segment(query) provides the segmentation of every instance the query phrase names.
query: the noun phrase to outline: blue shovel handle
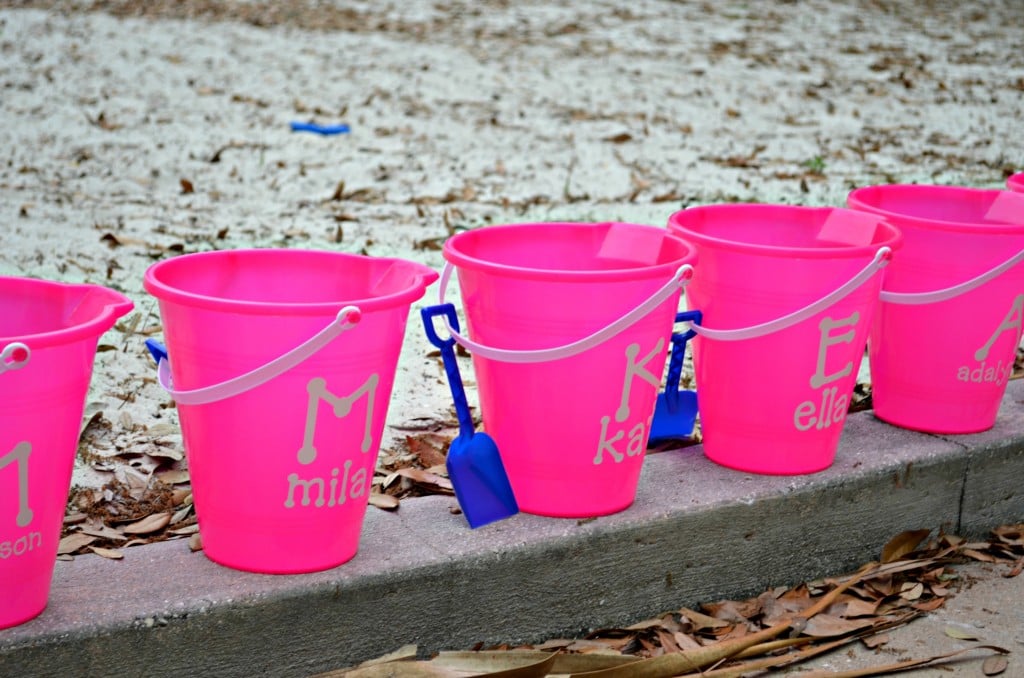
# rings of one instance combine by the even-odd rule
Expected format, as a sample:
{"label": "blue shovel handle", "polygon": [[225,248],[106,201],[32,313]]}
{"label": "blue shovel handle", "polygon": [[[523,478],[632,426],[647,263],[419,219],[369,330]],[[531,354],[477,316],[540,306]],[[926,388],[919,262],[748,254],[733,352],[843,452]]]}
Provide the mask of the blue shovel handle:
{"label": "blue shovel handle", "polygon": [[[672,348],[666,381],[665,398],[670,410],[674,411],[678,408],[679,400],[679,389],[687,342],[697,335],[696,331],[691,329],[681,333],[672,333]],[[700,325],[702,320],[702,313],[698,310],[677,313],[675,320],[676,323],[686,322]]]}
{"label": "blue shovel handle", "polygon": [[435,330],[434,319],[439,316],[444,316],[453,330],[460,331],[457,315],[453,304],[447,303],[428,307],[421,309],[421,316],[423,320],[427,337],[431,344],[440,350],[442,359],[452,394],[455,409],[460,429],[460,437],[464,436],[466,441],[470,440],[475,433],[475,429],[456,358],[454,338],[442,339]]}

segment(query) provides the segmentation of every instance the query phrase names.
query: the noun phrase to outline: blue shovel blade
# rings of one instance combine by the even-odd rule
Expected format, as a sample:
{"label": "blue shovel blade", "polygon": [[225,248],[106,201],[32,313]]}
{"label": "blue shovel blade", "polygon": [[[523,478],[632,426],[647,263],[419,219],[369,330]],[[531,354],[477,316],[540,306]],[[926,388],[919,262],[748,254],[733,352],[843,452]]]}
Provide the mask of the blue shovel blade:
{"label": "blue shovel blade", "polygon": [[446,467],[460,506],[471,528],[476,528],[512,516],[519,511],[509,480],[494,440],[488,434],[476,433],[469,437],[461,436],[452,441],[447,456]]}
{"label": "blue shovel blade", "polygon": [[670,403],[668,395],[663,392],[657,396],[654,415],[649,436],[649,443],[657,443],[688,438],[693,435],[698,410],[696,392],[691,390],[679,390],[674,405]]}

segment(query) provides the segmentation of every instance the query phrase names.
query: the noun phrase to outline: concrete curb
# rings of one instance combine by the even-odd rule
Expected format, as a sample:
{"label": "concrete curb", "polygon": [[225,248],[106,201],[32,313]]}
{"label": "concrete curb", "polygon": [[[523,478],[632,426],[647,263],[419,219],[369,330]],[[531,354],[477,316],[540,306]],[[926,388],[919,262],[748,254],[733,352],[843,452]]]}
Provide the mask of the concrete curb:
{"label": "concrete curb", "polygon": [[848,418],[836,463],[823,473],[798,477],[762,477],[730,471],[705,460],[698,447],[647,458],[636,503],[624,513],[585,522],[522,515],[472,532],[449,510],[455,499],[435,497],[406,501],[396,514],[369,511],[358,556],[349,563],[328,572],[297,576],[254,575],[220,567],[178,541],[128,549],[121,563],[87,555],[57,566],[49,607],[40,618],[0,633],[0,675],[305,675],[353,664],[413,642],[424,652],[471,647],[475,642],[532,641],[640,619],[680,606],[756,593],[765,588],[841,571],[876,557],[883,543],[901,530],[926,527],[980,537],[997,524],[1024,519],[1024,382],[1011,382],[995,429],[971,436],[933,436],[887,426],[865,411]]}

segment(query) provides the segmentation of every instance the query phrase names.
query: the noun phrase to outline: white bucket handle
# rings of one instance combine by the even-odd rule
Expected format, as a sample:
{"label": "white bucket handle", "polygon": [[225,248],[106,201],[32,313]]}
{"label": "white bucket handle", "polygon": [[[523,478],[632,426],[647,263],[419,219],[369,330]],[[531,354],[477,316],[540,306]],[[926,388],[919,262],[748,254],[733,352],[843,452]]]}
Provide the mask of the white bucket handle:
{"label": "white bucket handle", "polygon": [[[19,342],[12,342],[5,347],[0,353],[0,374],[8,371],[12,371],[20,369],[26,366],[30,359],[31,355],[31,351],[29,347],[23,343]],[[16,357],[20,353],[23,357]]]}
{"label": "white bucket handle", "polygon": [[693,323],[686,323],[688,327],[700,336],[719,341],[736,341],[764,336],[792,326],[815,315],[842,299],[862,285],[888,264],[891,254],[891,248],[882,245],[873,258],[863,269],[847,282],[827,295],[798,310],[776,319],[748,327],[728,330],[717,330]]}
{"label": "white bucket handle", "polygon": [[885,302],[904,305],[921,305],[945,301],[964,294],[997,277],[1019,263],[1024,260],[1024,248],[1021,251],[1006,261],[987,271],[965,282],[946,288],[930,292],[914,293],[881,292],[880,299]]}
{"label": "white bucket handle", "polygon": [[[472,353],[496,361],[510,363],[533,363],[559,360],[579,354],[599,344],[616,335],[646,316],[689,282],[693,275],[693,267],[685,263],[676,272],[673,277],[646,300],[627,313],[603,328],[577,341],[557,347],[546,349],[520,350],[502,349],[479,344],[454,330],[444,315],[440,316],[441,321],[454,340]],[[439,294],[439,303],[444,304],[448,284],[454,267],[447,261],[440,277]]]}
{"label": "white bucket handle", "polygon": [[243,393],[257,387],[297,366],[319,351],[342,333],[354,327],[362,318],[361,310],[356,306],[344,306],[325,328],[303,343],[275,359],[242,375],[208,387],[182,391],[174,390],[168,360],[163,358],[158,361],[158,381],[161,387],[171,395],[176,403],[186,405],[197,405],[210,403],[226,399]]}

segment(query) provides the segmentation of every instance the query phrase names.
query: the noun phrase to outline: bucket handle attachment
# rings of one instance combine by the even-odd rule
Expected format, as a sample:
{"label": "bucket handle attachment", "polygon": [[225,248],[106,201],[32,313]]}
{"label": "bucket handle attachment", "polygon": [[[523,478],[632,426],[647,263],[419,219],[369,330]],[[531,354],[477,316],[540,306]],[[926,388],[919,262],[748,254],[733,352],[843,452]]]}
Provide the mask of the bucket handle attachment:
{"label": "bucket handle attachment", "polygon": [[0,374],[8,371],[12,371],[20,369],[26,366],[31,357],[31,349],[23,343],[19,342],[12,342],[5,347],[0,353]]}
{"label": "bucket handle attachment", "polygon": [[171,377],[167,351],[163,345],[153,340],[147,340],[146,344],[158,365],[158,381],[161,387],[170,394],[177,404],[198,405],[220,401],[241,394],[259,386],[281,375],[308,359],[344,332],[352,328],[360,322],[362,314],[358,306],[344,306],[324,329],[303,343],[275,359],[242,375],[217,384],[192,390],[180,391],[174,389]]}
{"label": "bucket handle attachment", "polygon": [[1009,259],[993,268],[969,280],[950,287],[930,292],[916,293],[902,293],[882,291],[880,297],[882,301],[895,304],[908,305],[921,305],[945,301],[964,294],[997,277],[1019,263],[1024,260],[1024,248]]}
{"label": "bucket handle attachment", "polygon": [[691,322],[687,323],[691,330],[700,336],[719,341],[733,341],[749,339],[764,336],[785,329],[803,321],[819,313],[848,295],[865,283],[888,264],[892,253],[890,247],[884,246],[879,248],[874,257],[864,268],[848,281],[827,295],[798,310],[776,319],[748,327],[728,330],[716,330]]}
{"label": "bucket handle attachment", "polygon": [[[676,272],[668,282],[635,308],[603,328],[582,339],[557,347],[545,349],[522,350],[502,349],[488,346],[475,342],[459,332],[457,326],[453,328],[444,314],[439,317],[445,328],[456,342],[474,354],[496,361],[510,363],[533,363],[559,360],[577,355],[604,342],[640,320],[671,297],[677,290],[685,287],[693,276],[693,267],[685,263]],[[448,284],[454,267],[447,261],[440,277],[439,292],[439,305],[444,304]]]}

